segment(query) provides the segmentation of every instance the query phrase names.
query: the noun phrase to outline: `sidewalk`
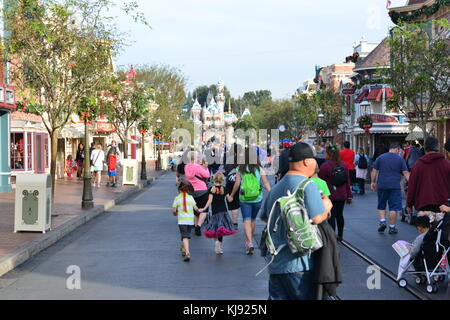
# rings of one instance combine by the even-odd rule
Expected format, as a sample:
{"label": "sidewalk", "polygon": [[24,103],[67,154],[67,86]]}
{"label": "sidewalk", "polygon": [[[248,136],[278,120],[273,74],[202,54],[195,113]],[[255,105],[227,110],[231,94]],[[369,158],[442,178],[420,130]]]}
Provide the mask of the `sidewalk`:
{"label": "sidewalk", "polygon": [[139,182],[139,186],[121,186],[122,178],[119,174],[117,188],[106,187],[107,180],[107,176],[102,176],[102,184],[100,188],[92,188],[94,203],[94,208],[87,210],[83,210],[81,206],[83,187],[83,181],[80,181],[75,178],[62,180],[58,180],[55,187],[55,195],[53,212],[52,217],[52,227],[51,231],[44,234],[40,233],[24,232],[14,233],[14,205],[15,193],[0,193],[0,276],[13,269],[34,255],[52,244],[86,222],[124,200],[148,185],[166,172],[164,171],[156,172],[154,162],[147,163],[147,183]]}

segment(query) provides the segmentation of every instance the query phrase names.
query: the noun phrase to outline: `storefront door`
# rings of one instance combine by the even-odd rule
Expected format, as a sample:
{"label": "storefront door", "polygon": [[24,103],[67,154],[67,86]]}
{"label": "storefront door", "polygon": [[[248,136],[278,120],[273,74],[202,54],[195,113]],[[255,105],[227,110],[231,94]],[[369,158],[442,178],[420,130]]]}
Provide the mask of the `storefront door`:
{"label": "storefront door", "polygon": [[10,180],[10,171],[11,173],[9,156],[10,152],[9,148],[10,146],[10,120],[8,111],[0,111],[0,193],[7,193],[12,191]]}

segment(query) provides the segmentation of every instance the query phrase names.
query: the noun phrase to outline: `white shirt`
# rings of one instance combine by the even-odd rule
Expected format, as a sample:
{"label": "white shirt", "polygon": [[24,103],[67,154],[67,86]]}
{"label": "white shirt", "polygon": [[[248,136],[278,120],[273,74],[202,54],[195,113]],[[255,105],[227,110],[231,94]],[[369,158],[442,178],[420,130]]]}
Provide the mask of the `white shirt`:
{"label": "white shirt", "polygon": [[91,164],[98,167],[102,165],[105,159],[105,155],[103,150],[100,150],[96,149],[92,151],[91,158],[92,163]]}

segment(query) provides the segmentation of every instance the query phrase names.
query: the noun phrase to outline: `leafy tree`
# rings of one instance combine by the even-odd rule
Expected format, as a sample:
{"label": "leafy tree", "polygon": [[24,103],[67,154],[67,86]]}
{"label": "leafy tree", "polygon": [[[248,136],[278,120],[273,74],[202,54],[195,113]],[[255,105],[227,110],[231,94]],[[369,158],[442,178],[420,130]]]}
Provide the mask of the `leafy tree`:
{"label": "leafy tree", "polygon": [[265,101],[272,101],[272,95],[270,91],[268,90],[258,90],[260,91],[256,91],[246,92],[244,95],[242,99],[246,102],[248,106],[254,106],[258,107],[262,105]]}
{"label": "leafy tree", "polygon": [[128,145],[130,129],[139,124],[144,124],[145,120],[150,118],[151,114],[150,106],[154,99],[154,90],[142,84],[138,83],[135,78],[132,82],[124,82],[123,78],[117,77],[112,81],[108,90],[101,99],[101,110],[107,117],[114,127],[117,134],[123,143],[124,149],[124,157],[128,158]]}
{"label": "leafy tree", "polygon": [[393,28],[389,42],[391,53],[391,68],[387,70],[387,74],[391,80],[391,86],[396,96],[391,105],[395,110],[403,113],[409,117],[411,122],[416,122],[423,132],[424,137],[428,137],[427,125],[433,116],[433,111],[440,107],[448,107],[450,99],[450,61],[449,48],[446,43],[444,35],[448,33],[450,23],[445,19],[430,23],[440,27],[432,39],[427,30],[430,24],[414,23]]}
{"label": "leafy tree", "polygon": [[236,122],[233,125],[233,126],[235,130],[239,130],[248,131],[254,129],[254,130],[258,130],[258,125],[256,121],[252,118],[252,116],[247,115],[240,119]]}
{"label": "leafy tree", "polygon": [[[318,134],[321,130],[325,130],[325,131],[337,129],[343,120],[342,98],[340,96],[337,92],[331,89],[324,89],[311,96],[305,95],[301,95],[296,99],[295,118],[298,122],[299,128],[304,133],[306,128]],[[322,119],[319,115],[323,115]]]}
{"label": "leafy tree", "polygon": [[[111,58],[120,50],[124,43],[124,38],[117,30],[105,12],[113,5],[113,0],[46,0],[42,4],[34,0],[23,0],[17,1],[9,0],[4,3],[3,15],[7,29],[8,36],[4,41],[4,50],[11,68],[10,74],[19,94],[23,99],[18,107],[42,116],[51,140],[51,174],[54,182],[56,175],[56,156],[58,136],[72,114],[76,112],[84,97],[91,96],[92,92],[98,92],[112,76]],[[136,12],[136,7],[130,2],[123,2],[125,11],[132,14]],[[146,19],[139,13],[135,18],[139,20]]]}
{"label": "leafy tree", "polygon": [[269,132],[273,129],[278,129],[282,123],[286,128],[286,132],[280,132],[280,139],[288,138],[297,137],[298,134],[297,129],[297,124],[295,120],[292,116],[294,112],[294,104],[290,100],[274,101],[267,100],[259,107],[252,107],[252,113],[260,129],[265,129]]}

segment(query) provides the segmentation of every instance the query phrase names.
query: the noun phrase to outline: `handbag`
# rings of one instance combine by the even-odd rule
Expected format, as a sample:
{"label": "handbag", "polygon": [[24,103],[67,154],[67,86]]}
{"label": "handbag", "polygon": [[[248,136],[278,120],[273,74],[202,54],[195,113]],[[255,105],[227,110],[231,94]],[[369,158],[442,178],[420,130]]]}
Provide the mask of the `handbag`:
{"label": "handbag", "polygon": [[[91,166],[90,171],[93,172],[95,171],[95,167],[91,162]],[[96,158],[93,163],[94,163],[98,160],[100,153],[101,152],[99,152]]]}

